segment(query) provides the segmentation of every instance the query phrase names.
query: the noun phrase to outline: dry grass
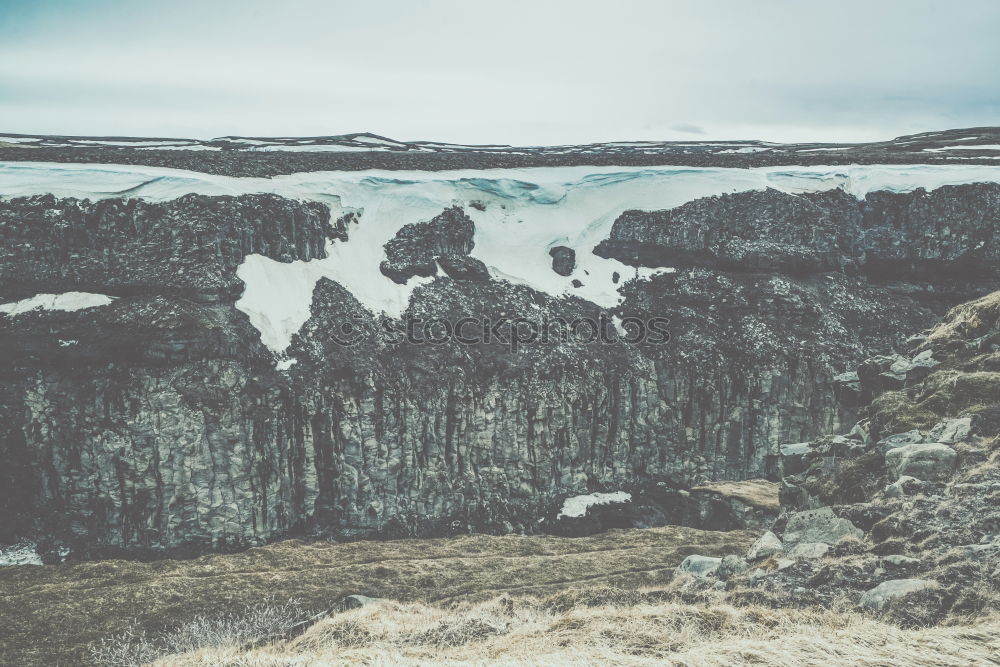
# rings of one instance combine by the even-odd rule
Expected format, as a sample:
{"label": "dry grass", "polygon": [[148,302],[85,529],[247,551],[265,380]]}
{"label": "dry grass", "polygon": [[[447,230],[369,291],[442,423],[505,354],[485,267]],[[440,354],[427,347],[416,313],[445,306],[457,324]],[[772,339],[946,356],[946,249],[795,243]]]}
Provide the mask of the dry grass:
{"label": "dry grass", "polygon": [[437,603],[489,600],[503,594],[514,596],[545,596],[570,588],[610,586],[635,589],[667,584],[680,561],[689,554],[720,555],[743,552],[757,535],[748,531],[715,532],[678,527],[641,530],[617,530],[585,538],[563,538],[547,536],[473,536],[445,539],[337,544],[287,541],[235,554],[206,556],[188,561],[163,560],[150,563],[117,560],[53,566],[21,566],[0,568],[1,663],[23,665],[86,664],[91,661],[88,647],[102,639],[138,627],[155,636],[176,629],[197,616],[216,617],[234,613],[269,597],[298,600],[304,609],[331,609],[346,595],[361,594],[410,602]]}
{"label": "dry grass", "polygon": [[949,311],[941,323],[932,329],[923,347],[927,348],[936,345],[945,345],[956,342],[961,343],[990,329],[1000,329],[1000,290],[976,300],[956,306]]}
{"label": "dry grass", "polygon": [[771,512],[776,513],[780,510],[779,495],[779,487],[777,483],[761,479],[740,481],[723,481],[710,483],[694,487],[691,491],[706,491],[720,494],[725,497],[733,498],[747,505]]}
{"label": "dry grass", "polygon": [[755,664],[799,666],[862,665],[994,665],[1000,652],[1000,619],[993,618],[971,625],[906,630],[858,614],[821,610],[788,610],[663,602],[654,604],[578,606],[556,612],[544,601],[499,599],[486,603],[449,608],[384,601],[322,620],[296,639],[256,648],[222,647],[171,656],[153,664],[163,667],[330,665],[742,665]]}

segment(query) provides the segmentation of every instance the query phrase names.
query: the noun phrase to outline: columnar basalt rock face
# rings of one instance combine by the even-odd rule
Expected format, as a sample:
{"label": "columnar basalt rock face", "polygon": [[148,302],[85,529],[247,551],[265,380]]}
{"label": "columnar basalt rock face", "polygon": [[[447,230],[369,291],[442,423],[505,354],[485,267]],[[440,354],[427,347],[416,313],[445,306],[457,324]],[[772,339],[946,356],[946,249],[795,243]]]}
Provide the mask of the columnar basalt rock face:
{"label": "columnar basalt rock face", "polygon": [[[672,274],[621,282],[622,304],[609,310],[572,296],[557,298],[501,280],[444,275],[415,289],[402,320],[371,312],[339,283],[323,278],[315,286],[310,317],[285,353],[293,365],[280,372],[245,315],[232,306],[241,291],[235,268],[245,253],[257,252],[285,262],[323,257],[323,244],[346,234],[346,223],[330,224],[327,208],[272,196],[186,197],[164,204],[117,200],[97,204],[44,197],[0,202],[4,247],[0,276],[20,276],[5,298],[86,287],[120,297],[110,305],[73,312],[39,311],[0,319],[0,517],[0,540],[23,534],[54,536],[84,553],[94,547],[159,550],[189,546],[219,547],[258,542],[297,530],[331,531],[344,535],[533,531],[557,497],[584,492],[772,476],[780,445],[848,428],[856,419],[853,407],[838,402],[835,376],[875,353],[889,353],[905,335],[933,323],[939,305],[959,298],[930,284],[879,286],[849,272],[865,260],[837,225],[862,225],[867,214],[837,192],[768,204],[772,193],[759,193],[738,206],[767,205],[754,214],[693,202],[705,229],[750,229],[769,219],[760,242],[809,250],[731,252],[725,266],[706,260]],[[551,321],[595,320],[614,333],[616,318],[669,317],[669,342],[587,340],[571,336],[553,341],[462,343],[407,340],[403,322],[504,317]],[[470,260],[475,225],[459,207],[424,224],[405,227],[386,247],[387,260],[403,282],[441,259]],[[996,250],[968,213],[968,225],[934,256],[954,260],[967,242],[987,239],[983,257]],[[347,320],[362,324],[357,340],[333,339]],[[797,229],[809,216],[820,216],[824,232]],[[657,228],[657,243],[672,247],[675,237]],[[687,211],[686,234],[696,234],[696,213]],[[899,210],[922,210],[913,194]],[[877,247],[894,248],[887,236]]]}

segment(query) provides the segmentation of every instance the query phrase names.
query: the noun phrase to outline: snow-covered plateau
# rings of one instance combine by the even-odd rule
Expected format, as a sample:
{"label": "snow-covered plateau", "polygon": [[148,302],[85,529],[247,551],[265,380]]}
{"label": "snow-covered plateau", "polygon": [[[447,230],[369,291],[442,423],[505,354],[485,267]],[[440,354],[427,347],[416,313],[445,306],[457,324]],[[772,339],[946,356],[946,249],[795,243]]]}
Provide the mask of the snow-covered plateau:
{"label": "snow-covered plateau", "polygon": [[[385,245],[403,225],[432,218],[450,205],[462,205],[475,224],[473,257],[485,263],[492,277],[524,285],[554,296],[572,294],[608,308],[620,302],[619,285],[632,278],[644,278],[664,269],[637,268],[592,254],[595,246],[607,236],[615,219],[625,210],[665,210],[705,196],[771,188],[793,195],[839,188],[860,198],[875,190],[900,192],[977,182],[1000,183],[1000,167],[973,165],[879,165],[836,167],[699,168],[561,167],[441,171],[388,171],[308,172],[265,178],[241,178],[156,167],[91,164],[0,162],[0,191],[6,197],[43,194],[94,199],[128,197],[162,202],[185,194],[226,195],[269,193],[328,204],[335,216],[351,211],[357,214],[348,230],[349,240],[329,242],[325,259],[284,263],[259,255],[248,255],[237,273],[247,286],[236,307],[246,313],[268,347],[280,353],[309,316],[313,287],[324,276],[342,285],[370,309],[397,316],[403,312],[415,287],[434,278],[415,277],[399,285],[379,272]],[[92,307],[106,303],[101,295],[82,297],[40,295],[22,302],[0,306],[1,311],[15,313],[34,308]],[[554,273],[549,250],[558,245],[575,250],[578,270],[572,278]]]}

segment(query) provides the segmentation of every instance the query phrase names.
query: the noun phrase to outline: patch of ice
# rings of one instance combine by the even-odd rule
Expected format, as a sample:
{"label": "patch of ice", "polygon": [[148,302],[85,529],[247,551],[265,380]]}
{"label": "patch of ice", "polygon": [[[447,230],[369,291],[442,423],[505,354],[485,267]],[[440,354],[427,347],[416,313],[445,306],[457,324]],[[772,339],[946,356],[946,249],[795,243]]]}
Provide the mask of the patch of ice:
{"label": "patch of ice", "polygon": [[569,517],[583,517],[591,506],[618,503],[630,502],[632,497],[629,493],[620,491],[608,493],[594,493],[566,498],[560,512],[556,518]]}
{"label": "patch of ice", "polygon": [[275,368],[279,371],[284,371],[288,370],[297,363],[297,359],[284,359],[277,362]]}
{"label": "patch of ice", "polygon": [[0,312],[13,316],[36,310],[74,311],[108,305],[116,298],[105,295],[82,292],[68,292],[59,294],[38,294],[32,297],[18,301],[0,304]]}

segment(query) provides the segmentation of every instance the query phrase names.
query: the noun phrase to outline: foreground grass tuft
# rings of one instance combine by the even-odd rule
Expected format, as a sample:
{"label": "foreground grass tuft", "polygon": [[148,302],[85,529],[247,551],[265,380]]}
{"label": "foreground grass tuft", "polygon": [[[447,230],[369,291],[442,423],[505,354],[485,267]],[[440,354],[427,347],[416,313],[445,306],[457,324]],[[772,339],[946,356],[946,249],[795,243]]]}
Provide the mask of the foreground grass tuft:
{"label": "foreground grass tuft", "polygon": [[256,667],[287,665],[469,665],[659,665],[664,664],[710,666],[763,664],[772,665],[901,665],[991,664],[1000,653],[1000,618],[985,619],[971,625],[905,629],[857,613],[827,610],[800,610],[668,602],[628,605],[606,604],[592,605],[593,599],[581,598],[579,605],[568,604],[564,595],[557,605],[546,599],[497,600],[451,607],[384,601],[323,619],[297,638],[250,649],[233,646],[218,646],[165,657],[155,665],[186,667],[221,665]]}

